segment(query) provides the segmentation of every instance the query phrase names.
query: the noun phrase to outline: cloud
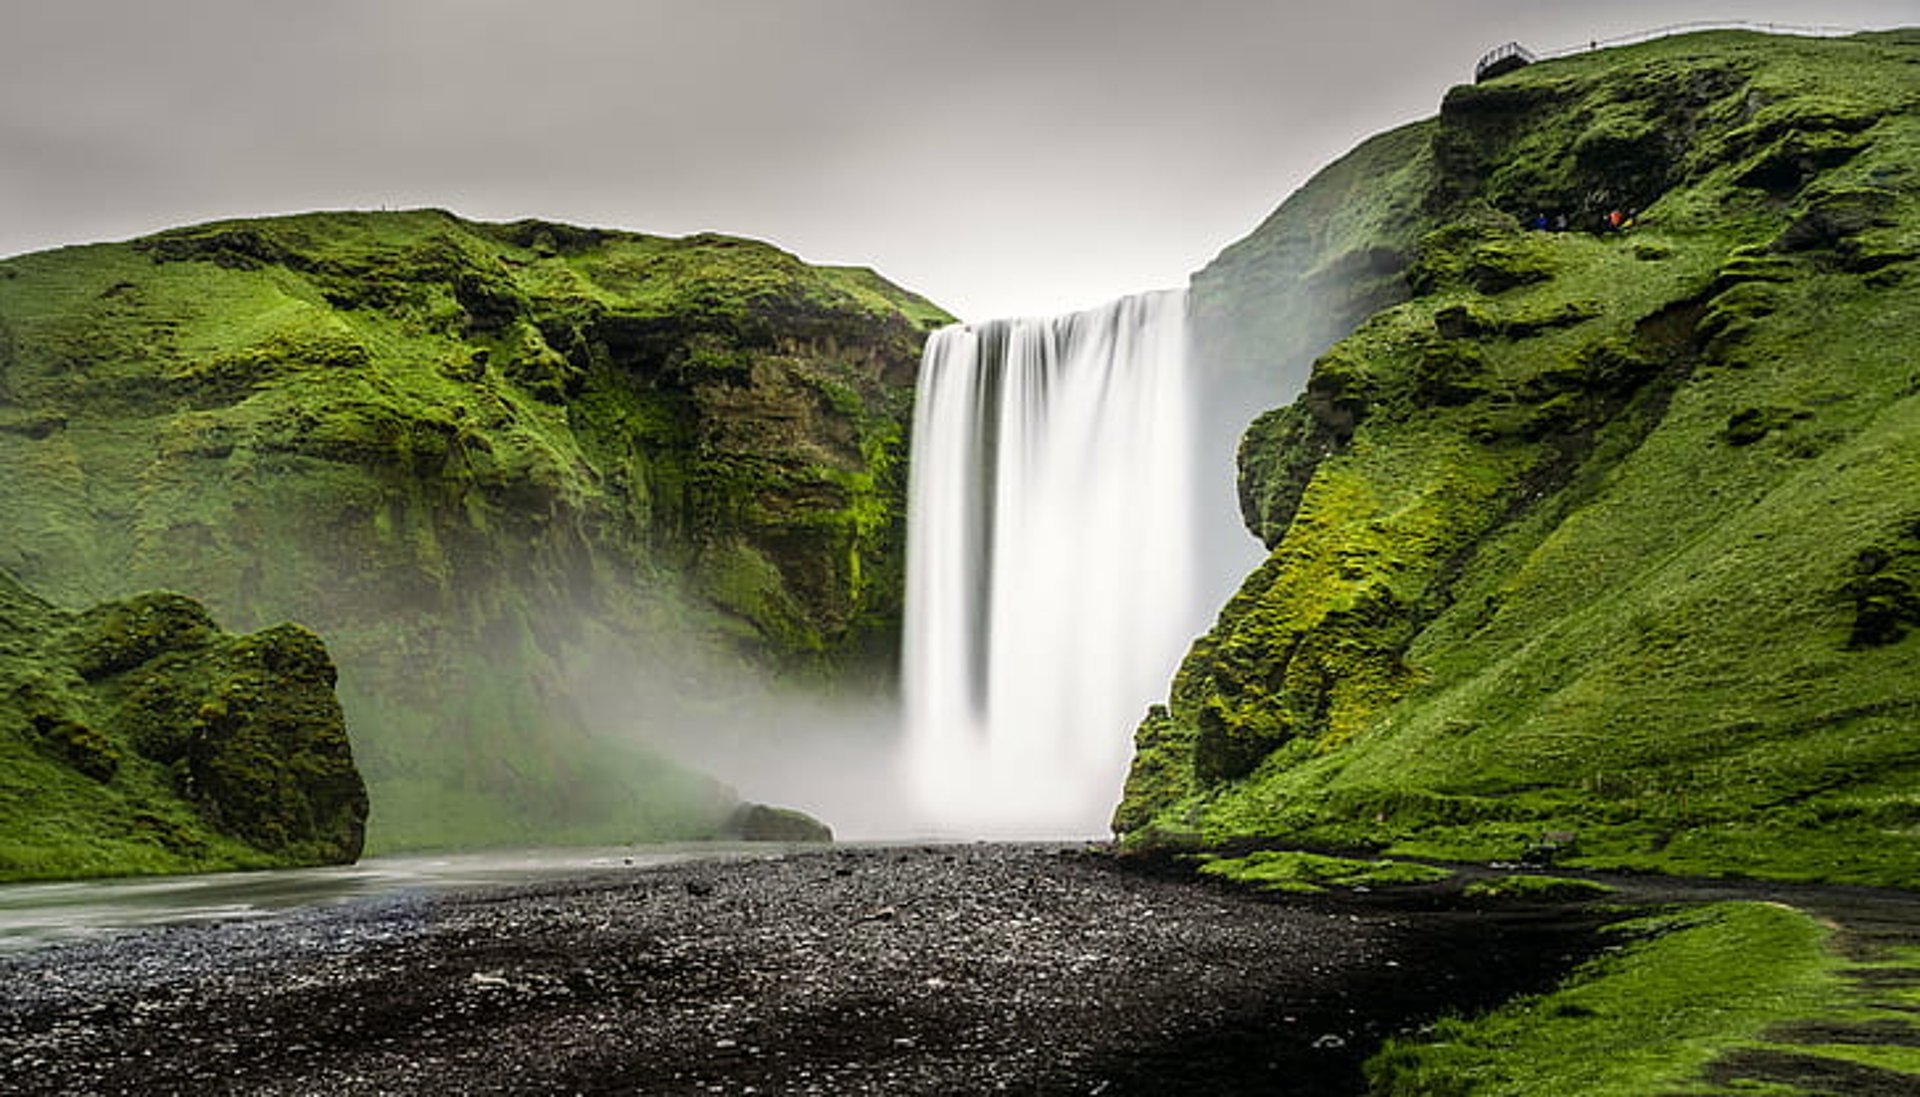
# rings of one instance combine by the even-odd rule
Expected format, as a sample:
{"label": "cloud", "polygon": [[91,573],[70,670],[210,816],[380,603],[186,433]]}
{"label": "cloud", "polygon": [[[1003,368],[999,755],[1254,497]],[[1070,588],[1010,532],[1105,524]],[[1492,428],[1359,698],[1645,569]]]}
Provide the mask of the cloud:
{"label": "cloud", "polygon": [[0,67],[0,254],[147,231],[193,220],[332,206],[439,205],[480,217],[548,216],[672,234],[715,229],[768,238],[813,260],[870,264],[972,318],[1091,305],[1123,292],[1175,284],[1258,221],[1311,172],[1374,132],[1431,112],[1482,50],[1512,37],[1551,47],[1697,17],[1872,25],[1912,20],[1909,3],[1624,2],[1582,6],[1495,0],[1420,5],[1360,0],[1334,5],[1245,0],[968,0],[328,0],[66,0],[10,7]]}

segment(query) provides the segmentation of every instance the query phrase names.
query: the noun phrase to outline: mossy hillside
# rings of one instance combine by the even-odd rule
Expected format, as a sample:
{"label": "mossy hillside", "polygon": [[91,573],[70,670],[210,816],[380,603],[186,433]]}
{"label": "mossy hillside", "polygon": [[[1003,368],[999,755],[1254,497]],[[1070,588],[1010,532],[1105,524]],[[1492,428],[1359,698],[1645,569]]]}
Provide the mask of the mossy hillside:
{"label": "mossy hillside", "polygon": [[[1382,183],[1411,193],[1344,192],[1365,208],[1333,223],[1394,222],[1383,240],[1418,231],[1404,269],[1407,299],[1375,313],[1319,357],[1303,398],[1257,423],[1242,445],[1248,518],[1273,551],[1188,656],[1164,714],[1149,719],[1118,825],[1140,840],[1259,836],[1440,857],[1514,859],[1552,832],[1558,856],[1577,864],[1914,885],[1920,866],[1920,649],[1912,635],[1920,390],[1914,367],[1920,245],[1920,107],[1910,78],[1920,39],[1906,32],[1821,42],[1729,33],[1689,36],[1532,67],[1475,89],[1455,89],[1429,130],[1426,166]],[[1532,233],[1521,226],[1539,211],[1565,211],[1576,224],[1617,205],[1639,212],[1629,233]],[[1654,135],[1609,145],[1632,125]]]}
{"label": "mossy hillside", "polygon": [[[135,241],[17,257],[0,264],[0,466],[8,471],[0,561],[62,603],[78,604],[158,585],[191,592],[241,626],[294,618],[326,635],[342,665],[341,692],[375,796],[374,846],[693,836],[720,824],[732,806],[715,788],[636,744],[686,720],[688,695],[711,712],[784,676],[840,683],[881,672],[897,632],[904,519],[904,427],[920,341],[945,314],[866,270],[812,267],[767,245],[715,236],[671,240],[536,222],[481,226],[435,211],[304,216],[206,225]],[[615,717],[586,712],[576,700],[603,670],[623,683]]]}
{"label": "mossy hillside", "polygon": [[0,572],[0,879],[11,880],[352,862],[361,852],[368,803],[334,692],[335,670],[321,641],[309,631],[286,624],[240,637],[222,632],[197,603],[178,595],[149,593],[70,614],[50,606]]}

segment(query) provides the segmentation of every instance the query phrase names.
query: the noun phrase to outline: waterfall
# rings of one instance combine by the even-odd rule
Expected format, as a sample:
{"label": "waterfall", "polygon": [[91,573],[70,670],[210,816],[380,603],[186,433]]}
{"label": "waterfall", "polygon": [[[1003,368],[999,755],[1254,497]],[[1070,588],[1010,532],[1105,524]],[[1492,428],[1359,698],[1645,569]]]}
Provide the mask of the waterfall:
{"label": "waterfall", "polygon": [[1169,291],[1122,299],[1099,309],[1058,317],[951,326],[934,334],[925,349],[918,388],[910,485],[904,682],[909,777],[926,826],[943,833],[972,836],[1087,836],[1104,835],[1130,760],[1132,730],[1149,703],[1162,697],[1194,628],[1191,411],[1186,352],[1185,293]]}

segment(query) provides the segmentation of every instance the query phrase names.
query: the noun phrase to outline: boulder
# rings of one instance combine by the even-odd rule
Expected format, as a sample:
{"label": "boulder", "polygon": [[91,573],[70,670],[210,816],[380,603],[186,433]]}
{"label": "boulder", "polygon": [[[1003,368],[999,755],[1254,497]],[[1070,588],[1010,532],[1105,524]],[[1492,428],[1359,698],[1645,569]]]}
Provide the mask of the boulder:
{"label": "boulder", "polygon": [[829,826],[802,811],[749,802],[740,804],[724,829],[727,836],[753,842],[827,843],[833,842],[833,832]]}

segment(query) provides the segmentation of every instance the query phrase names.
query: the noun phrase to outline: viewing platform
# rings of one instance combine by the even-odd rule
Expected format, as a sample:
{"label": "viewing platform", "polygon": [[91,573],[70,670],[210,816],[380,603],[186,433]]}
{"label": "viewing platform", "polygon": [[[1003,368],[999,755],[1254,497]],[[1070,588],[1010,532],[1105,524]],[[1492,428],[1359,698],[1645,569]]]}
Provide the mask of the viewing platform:
{"label": "viewing platform", "polygon": [[1474,80],[1478,83],[1523,68],[1539,59],[1535,53],[1516,41],[1511,41],[1487,53],[1476,63]]}

